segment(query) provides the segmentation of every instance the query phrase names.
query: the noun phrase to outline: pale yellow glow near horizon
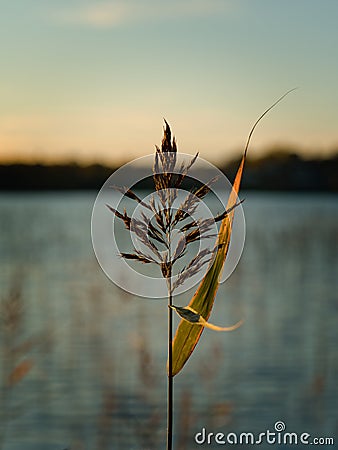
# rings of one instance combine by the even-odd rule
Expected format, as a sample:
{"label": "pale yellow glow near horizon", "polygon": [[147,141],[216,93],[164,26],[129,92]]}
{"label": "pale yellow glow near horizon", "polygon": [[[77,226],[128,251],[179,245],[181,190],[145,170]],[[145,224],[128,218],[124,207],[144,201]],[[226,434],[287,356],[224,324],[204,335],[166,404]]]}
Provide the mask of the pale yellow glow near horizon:
{"label": "pale yellow glow near horizon", "polygon": [[338,40],[336,22],[338,3],[331,2],[323,8],[321,3],[307,0],[275,2],[264,0],[258,4],[241,0],[173,0],[169,3],[147,0],[141,4],[136,0],[68,1],[48,2],[41,0],[12,1],[2,4],[0,19],[2,38],[0,44],[0,58],[3,64],[0,75],[0,161],[103,163],[118,164],[152,153],[161,142],[163,117],[168,120],[177,139],[179,151],[192,154],[199,150],[201,156],[217,164],[240,155],[252,125],[262,112],[285,92],[298,85],[300,89],[290,95],[261,122],[253,137],[249,157],[259,156],[273,146],[288,147],[307,157],[334,154],[338,147],[338,94],[337,85],[338,61],[335,57]]}
{"label": "pale yellow glow near horizon", "polygon": [[[63,162],[118,164],[152,153],[155,145],[159,145],[162,137],[162,118],[153,113],[146,115],[124,111],[119,114],[115,111],[96,111],[91,114],[12,115],[3,118],[0,133],[0,163],[19,162],[41,162],[50,163]],[[244,130],[243,123],[230,115],[226,117],[207,112],[187,115],[182,113],[173,121],[168,120],[177,139],[179,151],[193,154],[198,150],[201,156],[214,162],[222,162],[239,156],[251,125],[247,119],[248,125]],[[324,157],[337,152],[338,146],[335,135],[326,134],[324,140],[322,133],[315,129],[302,131],[299,127],[295,130],[289,128],[278,116],[268,118],[256,131],[252,141],[250,157],[258,157],[273,148],[290,148],[304,157]]]}

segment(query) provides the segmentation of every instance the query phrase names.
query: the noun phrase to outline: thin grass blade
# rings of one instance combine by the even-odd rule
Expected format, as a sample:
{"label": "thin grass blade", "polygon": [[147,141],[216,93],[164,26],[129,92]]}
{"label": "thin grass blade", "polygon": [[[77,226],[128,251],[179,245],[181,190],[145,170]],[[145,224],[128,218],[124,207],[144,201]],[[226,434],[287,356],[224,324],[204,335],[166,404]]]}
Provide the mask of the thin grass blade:
{"label": "thin grass blade", "polygon": [[205,319],[189,306],[183,307],[179,307],[173,305],[169,307],[176,311],[176,312],[182,319],[191,324],[206,327],[212,330],[224,332],[225,331],[232,331],[238,328],[242,325],[243,321],[242,319],[233,325],[224,327],[215,325],[208,322]]}
{"label": "thin grass blade", "polygon": [[[244,154],[236,175],[232,190],[229,196],[227,207],[230,211],[222,221],[218,237],[218,249],[214,260],[208,271],[199,286],[188,306],[202,316],[207,321],[211,312],[216,294],[219,285],[219,281],[227,254],[230,242],[231,230],[234,214],[234,208],[230,210],[236,203],[242,177],[246,154]],[[173,342],[173,361],[172,376],[175,376],[181,370],[196,346],[204,329],[204,326],[197,326],[182,319],[177,329]]]}
{"label": "thin grass blade", "polygon": [[[250,131],[242,159],[235,178],[232,190],[228,198],[227,210],[232,209],[225,217],[222,221],[218,237],[218,247],[216,256],[188,306],[189,307],[208,321],[212,309],[219,284],[219,280],[227,254],[230,242],[234,211],[241,182],[246,156],[251,138],[255,129],[264,116],[296,88],[292,88],[283,95],[268,108],[263,113],[256,121]],[[190,323],[182,319],[177,329],[173,342],[172,352],[173,352],[172,376],[176,375],[181,370],[196,346],[205,327]]]}

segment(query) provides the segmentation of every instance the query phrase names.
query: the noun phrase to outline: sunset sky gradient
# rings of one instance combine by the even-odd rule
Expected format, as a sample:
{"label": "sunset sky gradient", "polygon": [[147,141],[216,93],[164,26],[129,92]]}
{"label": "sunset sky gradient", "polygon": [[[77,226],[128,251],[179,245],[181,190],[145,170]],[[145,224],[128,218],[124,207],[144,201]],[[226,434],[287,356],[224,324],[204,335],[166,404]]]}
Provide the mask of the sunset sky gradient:
{"label": "sunset sky gradient", "polygon": [[242,149],[251,126],[260,113],[288,89],[300,87],[286,98],[259,126],[253,140],[252,153],[259,155],[269,147],[280,145],[296,147],[305,156],[326,155],[338,148],[338,2],[334,0],[174,0],[168,2],[157,0],[88,1],[84,0],[0,0],[0,55],[1,61],[0,84],[0,161],[65,161],[118,163],[150,153],[161,140],[163,116],[167,119],[177,137],[179,150],[188,153],[200,152],[201,156],[215,162],[231,158]]}

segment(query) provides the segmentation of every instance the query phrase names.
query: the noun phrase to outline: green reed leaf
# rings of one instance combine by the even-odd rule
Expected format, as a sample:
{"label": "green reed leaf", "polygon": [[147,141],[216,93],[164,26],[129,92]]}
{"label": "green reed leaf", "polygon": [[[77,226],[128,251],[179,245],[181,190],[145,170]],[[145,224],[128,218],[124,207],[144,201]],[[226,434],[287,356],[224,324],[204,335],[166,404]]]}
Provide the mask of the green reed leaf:
{"label": "green reed leaf", "polygon": [[[215,297],[219,286],[219,281],[227,254],[230,242],[234,212],[234,207],[236,204],[244,167],[247,152],[251,138],[256,127],[263,117],[291,92],[297,88],[288,91],[283,95],[267,109],[263,113],[256,121],[250,131],[245,147],[243,156],[234,181],[232,190],[228,198],[227,211],[231,208],[230,213],[225,216],[221,223],[218,239],[217,252],[215,258],[186,309],[201,316],[207,324],[213,306]],[[181,370],[196,346],[206,325],[202,325],[194,323],[190,323],[186,318],[182,318],[176,331],[172,346],[172,373],[168,375],[175,376]]]}
{"label": "green reed leaf", "polygon": [[215,331],[232,331],[238,328],[243,322],[242,320],[231,326],[223,327],[212,324],[208,322],[199,314],[189,306],[182,307],[171,305],[169,307],[176,311],[176,312],[182,319],[191,324],[197,325],[211,329]]}
{"label": "green reed leaf", "polygon": [[[237,196],[239,191],[246,155],[244,154],[237,172],[231,193],[229,197],[227,207],[230,211],[222,221],[218,237],[218,243],[217,252],[214,260],[200,284],[195,294],[191,300],[187,308],[199,315],[207,322],[211,312],[216,294],[219,285],[219,281],[227,254],[230,242],[231,230],[234,214],[234,209],[230,210],[237,202]],[[184,318],[182,318],[175,335],[172,348],[173,354],[173,363],[172,376],[175,376],[181,370],[196,346],[205,327],[205,324],[197,326],[196,323],[190,323]]]}

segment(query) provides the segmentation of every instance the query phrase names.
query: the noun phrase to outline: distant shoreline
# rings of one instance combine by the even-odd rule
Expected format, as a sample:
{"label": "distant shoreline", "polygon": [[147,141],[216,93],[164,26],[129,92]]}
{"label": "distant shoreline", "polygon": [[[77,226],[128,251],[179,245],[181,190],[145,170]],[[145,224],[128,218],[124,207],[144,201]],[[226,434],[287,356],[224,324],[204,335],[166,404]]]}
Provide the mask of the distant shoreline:
{"label": "distant shoreline", "polygon": [[[318,159],[305,160],[294,154],[271,154],[260,159],[247,161],[242,182],[242,190],[269,191],[281,192],[285,191],[308,192],[338,192],[338,154],[333,156],[329,159]],[[84,167],[77,164],[59,164],[55,165],[33,164],[17,164],[0,164],[0,191],[38,191],[99,190],[106,180],[118,167],[110,167],[99,164],[94,164]],[[219,167],[232,182],[239,163],[239,159],[224,165],[220,164]],[[149,179],[149,183],[145,183],[144,187],[151,189],[153,181]]]}

